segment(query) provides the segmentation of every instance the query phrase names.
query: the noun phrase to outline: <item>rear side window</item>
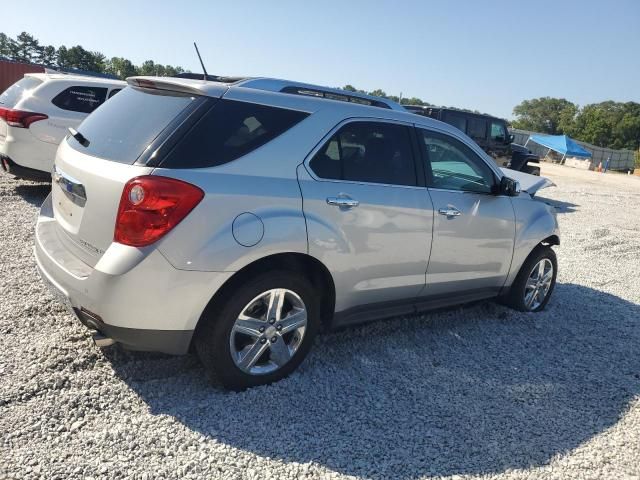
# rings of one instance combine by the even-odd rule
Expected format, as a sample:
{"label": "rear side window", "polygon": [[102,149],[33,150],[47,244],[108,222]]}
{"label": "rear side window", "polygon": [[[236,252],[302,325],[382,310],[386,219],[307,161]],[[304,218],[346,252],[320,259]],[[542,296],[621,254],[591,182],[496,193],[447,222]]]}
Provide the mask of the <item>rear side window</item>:
{"label": "rear side window", "polygon": [[96,87],[74,86],[66,89],[52,99],[52,103],[59,108],[64,110],[85,113],[91,113],[105,101],[108,89],[103,87]]}
{"label": "rear side window", "polygon": [[222,99],[217,102],[197,123],[168,155],[160,166],[164,168],[201,168],[221,165],[242,157],[277,137],[308,116],[309,113],[239,101]]}
{"label": "rear side window", "polygon": [[486,139],[487,122],[483,119],[476,118],[470,117],[467,124],[467,135],[473,139],[479,139],[483,140]]}
{"label": "rear side window", "polygon": [[43,83],[41,79],[27,76],[12,85],[0,95],[0,105],[10,108],[13,108],[21,99],[24,94],[34,89]]}
{"label": "rear side window", "polygon": [[466,127],[467,123],[465,117],[460,115],[450,113],[446,113],[445,116],[444,121],[449,124],[457,128],[462,132],[466,132]]}
{"label": "rear side window", "polygon": [[342,127],[321,149],[310,162],[310,167],[319,178],[387,184],[415,186],[417,182],[409,129],[405,126],[380,122],[352,122]]}
{"label": "rear side window", "polygon": [[197,101],[198,97],[159,90],[143,90],[129,86],[113,97],[98,110],[83,121],[77,129],[90,143],[86,147],[77,142],[75,138],[69,136],[67,141],[75,149],[83,153],[121,163],[133,164],[141,154],[162,131],[186,108]]}
{"label": "rear side window", "polygon": [[114,96],[116,94],[122,90],[123,89],[115,88],[117,89],[112,89],[109,93],[108,98],[110,98]]}

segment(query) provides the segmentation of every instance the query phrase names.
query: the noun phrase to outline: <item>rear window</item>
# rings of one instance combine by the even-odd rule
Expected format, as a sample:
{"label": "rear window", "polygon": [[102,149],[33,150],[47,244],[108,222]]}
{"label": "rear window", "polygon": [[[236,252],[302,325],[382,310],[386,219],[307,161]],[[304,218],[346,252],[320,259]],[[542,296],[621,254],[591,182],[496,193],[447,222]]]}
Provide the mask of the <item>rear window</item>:
{"label": "rear window", "polygon": [[72,86],[61,92],[52,99],[52,103],[59,108],[64,110],[85,113],[91,113],[106,100],[107,93],[108,89],[103,87]]}
{"label": "rear window", "polygon": [[160,165],[166,168],[196,168],[216,166],[229,162],[247,154],[277,137],[308,116],[307,113],[287,109],[231,100],[223,100],[216,103],[185,136]]}
{"label": "rear window", "polygon": [[77,129],[90,142],[86,148],[69,135],[68,142],[73,148],[83,153],[121,163],[132,164],[163,130],[188,106],[196,101],[197,97],[173,92],[143,90],[132,87],[127,87],[112,98],[84,120]]}
{"label": "rear window", "polygon": [[39,86],[43,81],[34,77],[29,77],[27,76],[12,85],[0,95],[0,104],[12,109],[22,97],[24,93],[32,90]]}

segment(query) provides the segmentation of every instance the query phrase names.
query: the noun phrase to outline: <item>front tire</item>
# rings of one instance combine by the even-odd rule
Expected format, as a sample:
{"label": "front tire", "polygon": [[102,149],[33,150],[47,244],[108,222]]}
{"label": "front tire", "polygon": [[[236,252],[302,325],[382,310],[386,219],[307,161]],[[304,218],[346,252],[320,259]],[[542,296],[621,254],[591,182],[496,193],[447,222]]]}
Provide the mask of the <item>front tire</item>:
{"label": "front tire", "polygon": [[556,255],[552,248],[548,246],[540,245],[532,252],[522,266],[506,298],[506,304],[517,310],[525,312],[539,312],[545,308],[555,287],[557,272],[557,260]]}
{"label": "front tire", "polygon": [[194,342],[197,354],[211,377],[219,380],[227,389],[240,390],[277,381],[289,375],[305,359],[320,325],[318,296],[310,282],[300,273],[283,271],[263,274],[238,286],[222,301],[209,308],[197,330]]}

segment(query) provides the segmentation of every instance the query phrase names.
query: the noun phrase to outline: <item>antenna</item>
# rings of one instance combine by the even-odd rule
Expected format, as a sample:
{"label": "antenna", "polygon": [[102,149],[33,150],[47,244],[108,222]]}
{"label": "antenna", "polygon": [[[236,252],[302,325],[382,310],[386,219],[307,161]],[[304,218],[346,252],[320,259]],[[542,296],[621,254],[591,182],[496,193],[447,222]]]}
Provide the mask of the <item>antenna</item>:
{"label": "antenna", "polygon": [[207,77],[208,75],[202,59],[197,46],[196,42],[194,42],[194,46],[201,65],[204,73],[203,78],[203,80],[207,80]]}

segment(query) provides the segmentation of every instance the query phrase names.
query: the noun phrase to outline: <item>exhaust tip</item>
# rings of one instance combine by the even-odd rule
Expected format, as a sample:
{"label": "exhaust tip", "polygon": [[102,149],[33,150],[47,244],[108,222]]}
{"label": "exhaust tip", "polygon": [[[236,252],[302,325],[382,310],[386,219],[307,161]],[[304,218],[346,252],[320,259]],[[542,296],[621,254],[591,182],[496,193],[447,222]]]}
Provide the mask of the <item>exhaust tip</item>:
{"label": "exhaust tip", "polygon": [[110,346],[116,343],[113,339],[105,336],[101,333],[97,331],[96,331],[92,333],[92,339],[96,346],[100,347],[101,348]]}

